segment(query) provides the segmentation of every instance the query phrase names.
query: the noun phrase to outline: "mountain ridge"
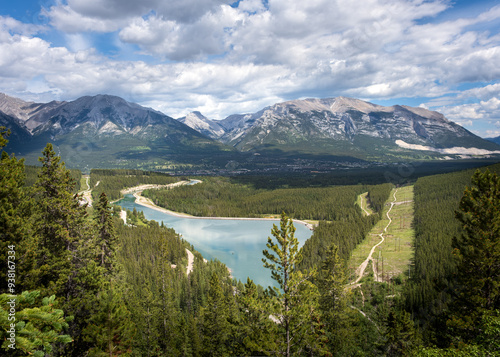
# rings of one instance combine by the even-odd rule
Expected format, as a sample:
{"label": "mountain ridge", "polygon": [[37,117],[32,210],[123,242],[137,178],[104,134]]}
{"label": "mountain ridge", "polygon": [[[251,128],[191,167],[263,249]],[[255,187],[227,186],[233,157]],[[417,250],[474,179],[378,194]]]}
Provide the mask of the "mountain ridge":
{"label": "mountain ridge", "polygon": [[[36,164],[39,153],[47,142],[53,142],[59,149],[66,163],[78,168],[89,167],[127,167],[129,164],[136,168],[148,167],[163,170],[185,164],[211,160],[210,154],[223,155],[232,149],[201,134],[197,131],[158,111],[128,102],[122,98],[109,95],[83,96],[73,101],[63,102],[52,102],[44,104],[23,101],[7,96],[0,97],[0,106],[2,115],[2,124],[15,131],[7,148],[27,158],[29,164]],[[16,117],[4,113],[12,113]]]}
{"label": "mountain ridge", "polygon": [[440,148],[458,146],[480,147],[484,149],[499,150],[497,146],[492,145],[457,124],[450,121],[440,113],[422,108],[395,105],[387,107],[352,98],[338,97],[336,98],[317,99],[313,98],[277,103],[253,114],[231,116],[221,121],[220,125],[226,129],[226,133],[221,137],[222,141],[244,151],[265,147],[277,147],[300,145],[310,151],[327,151],[337,147],[338,150],[359,151],[360,141],[370,142],[394,151],[400,150],[395,140],[402,140],[413,145],[422,145]]}
{"label": "mountain ridge", "polygon": [[[28,102],[0,94],[0,124],[9,127],[12,132],[12,147],[22,155],[32,156],[40,153],[42,143],[51,141],[60,147],[61,153],[72,152],[76,165],[124,167],[131,160],[139,168],[147,164],[149,168],[164,170],[189,163],[203,167],[213,165],[239,167],[235,162],[249,161],[244,166],[256,159],[248,155],[259,154],[263,157],[277,155],[323,155],[375,162],[384,161],[460,158],[464,155],[481,155],[500,154],[500,146],[478,137],[459,125],[447,119],[443,114],[425,109],[399,105],[383,106],[348,97],[300,99],[273,104],[254,113],[231,115],[220,121],[210,120],[197,111],[176,119],[154,110],[112,95],[83,96],[73,101],[54,101],[47,103]],[[82,152],[87,153],[88,158],[82,159]]]}
{"label": "mountain ridge", "polygon": [[487,140],[495,143],[499,145],[500,145],[500,136],[496,136],[498,137],[484,138]]}
{"label": "mountain ridge", "polygon": [[225,130],[220,124],[215,121],[211,120],[207,118],[198,111],[194,111],[183,117],[176,119],[179,121],[197,131],[213,139],[218,139],[224,134]]}

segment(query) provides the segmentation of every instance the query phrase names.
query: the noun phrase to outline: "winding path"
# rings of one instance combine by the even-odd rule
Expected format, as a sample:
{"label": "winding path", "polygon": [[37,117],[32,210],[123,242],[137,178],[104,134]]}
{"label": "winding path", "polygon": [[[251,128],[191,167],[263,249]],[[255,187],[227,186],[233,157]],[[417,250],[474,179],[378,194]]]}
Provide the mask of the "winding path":
{"label": "winding path", "polygon": [[[391,224],[392,220],[389,214],[395,204],[397,200],[396,195],[398,189],[396,189],[393,195],[394,199],[391,203],[390,207],[386,214],[386,215],[389,220],[388,224],[384,228],[383,232],[378,235],[382,239],[378,243],[373,246],[367,258],[361,264],[357,269],[358,276],[356,280],[350,284],[353,285],[358,284],[362,278],[369,262],[373,260],[372,256],[375,250],[379,245],[383,243],[385,239],[383,235]],[[375,281],[379,281],[378,272],[374,272],[375,277]]]}
{"label": "winding path", "polygon": [[[81,195],[81,200],[84,204],[87,203],[90,208],[92,205],[93,200],[92,199],[92,188],[91,188],[89,183],[90,181],[90,176],[85,176],[86,180],[87,190],[82,191],[78,194]],[[99,183],[99,182],[95,185],[97,186]]]}
{"label": "winding path", "polygon": [[188,261],[186,273],[189,276],[192,271],[193,271],[194,263],[194,256],[192,252],[186,248],[186,252],[188,257]]}

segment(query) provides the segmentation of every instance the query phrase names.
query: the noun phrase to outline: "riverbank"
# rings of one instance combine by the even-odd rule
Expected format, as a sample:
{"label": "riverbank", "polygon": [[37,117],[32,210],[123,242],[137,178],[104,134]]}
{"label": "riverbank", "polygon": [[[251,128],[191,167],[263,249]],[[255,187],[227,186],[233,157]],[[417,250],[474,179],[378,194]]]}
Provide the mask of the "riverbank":
{"label": "riverbank", "polygon": [[[160,207],[155,204],[148,198],[142,196],[142,190],[133,193],[137,204],[174,216],[179,217],[193,219],[202,219],[225,220],[233,220],[262,221],[280,221],[276,218],[260,218],[238,217],[204,217],[194,216],[187,214],[173,211]],[[311,230],[315,229],[313,225],[304,221],[298,220],[293,220],[294,223],[302,224],[309,229]]]}

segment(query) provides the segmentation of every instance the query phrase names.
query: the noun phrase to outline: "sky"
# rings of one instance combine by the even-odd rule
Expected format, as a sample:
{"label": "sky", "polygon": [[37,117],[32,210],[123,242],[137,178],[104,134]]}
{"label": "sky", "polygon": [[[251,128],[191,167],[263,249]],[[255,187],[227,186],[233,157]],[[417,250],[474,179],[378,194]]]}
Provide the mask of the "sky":
{"label": "sky", "polygon": [[500,0],[238,0],[30,0],[0,1],[0,92],[29,101],[73,100],[85,95],[110,94],[160,111],[176,119],[196,110],[211,119],[222,119],[231,114],[253,113],[278,102],[308,98],[352,97],[383,105],[401,105],[420,106],[443,113],[446,117],[483,137],[500,136]]}

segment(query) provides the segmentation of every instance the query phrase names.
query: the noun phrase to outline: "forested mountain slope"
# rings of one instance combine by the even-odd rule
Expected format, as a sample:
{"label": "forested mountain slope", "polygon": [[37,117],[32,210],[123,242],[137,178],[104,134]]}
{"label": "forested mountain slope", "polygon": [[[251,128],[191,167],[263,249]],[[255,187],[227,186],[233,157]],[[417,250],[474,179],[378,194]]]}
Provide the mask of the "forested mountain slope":
{"label": "forested mountain slope", "polygon": [[[456,286],[457,266],[459,260],[454,252],[453,239],[459,239],[463,233],[460,221],[456,219],[456,213],[459,209],[459,204],[466,187],[471,185],[471,179],[474,169],[454,173],[424,177],[418,179],[414,187],[415,212],[414,225],[416,234],[415,243],[415,255],[411,278],[406,288],[406,306],[426,328],[440,329],[439,324],[444,322],[438,317],[446,312],[453,300],[457,298]],[[500,173],[500,164],[487,167],[491,172]]]}

